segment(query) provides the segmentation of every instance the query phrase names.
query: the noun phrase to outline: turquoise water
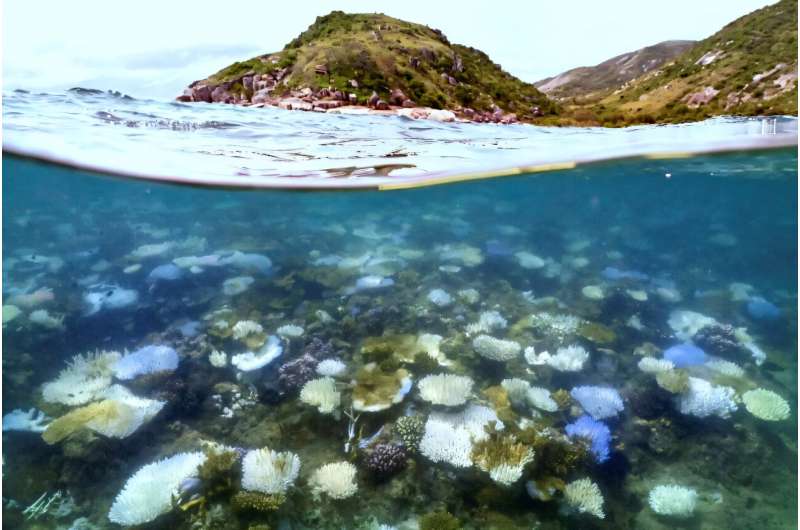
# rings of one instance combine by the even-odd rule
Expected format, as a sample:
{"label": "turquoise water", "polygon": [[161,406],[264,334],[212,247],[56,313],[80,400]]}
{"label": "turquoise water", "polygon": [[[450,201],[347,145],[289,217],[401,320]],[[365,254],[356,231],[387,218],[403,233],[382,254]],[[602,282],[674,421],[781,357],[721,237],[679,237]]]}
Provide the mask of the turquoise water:
{"label": "turquoise water", "polygon": [[[145,528],[400,529],[797,528],[797,153],[791,148],[659,160],[631,159],[552,172],[402,191],[301,192],[210,189],[117,179],[8,155],[3,159],[3,519],[8,528],[120,528],[120,523],[142,522]],[[264,477],[276,469],[254,457],[262,448],[293,453],[278,486]],[[678,515],[649,497],[660,485],[685,487]],[[759,387],[779,395],[774,407],[759,408],[750,400]],[[142,467],[169,457],[186,465],[166,471]],[[435,392],[438,374],[458,375],[459,384]],[[589,480],[603,501],[575,495]],[[331,386],[325,401],[312,391],[318,379]],[[319,470],[342,461],[330,480]],[[592,440],[577,427],[591,423]]]}

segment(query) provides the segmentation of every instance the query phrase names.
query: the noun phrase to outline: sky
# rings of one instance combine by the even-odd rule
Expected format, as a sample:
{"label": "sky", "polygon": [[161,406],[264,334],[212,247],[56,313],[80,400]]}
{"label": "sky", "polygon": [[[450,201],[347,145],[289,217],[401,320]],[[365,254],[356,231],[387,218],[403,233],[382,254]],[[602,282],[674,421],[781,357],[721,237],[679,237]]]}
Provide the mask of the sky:
{"label": "sky", "polygon": [[620,54],[666,40],[706,38],[734,19],[775,1],[759,0],[676,0],[654,2],[639,0],[495,0],[491,1],[379,0],[305,0],[300,3],[240,0],[228,3],[176,0],[138,0],[132,3],[103,0],[36,1],[4,0],[2,16],[3,89],[59,90],[76,86],[117,90],[135,97],[171,100],[191,81],[204,78],[235,61],[278,50],[314,22],[315,17],[336,9],[348,12],[376,12],[441,29],[451,42],[468,45],[482,50],[511,73],[530,83],[578,66],[590,66]]}

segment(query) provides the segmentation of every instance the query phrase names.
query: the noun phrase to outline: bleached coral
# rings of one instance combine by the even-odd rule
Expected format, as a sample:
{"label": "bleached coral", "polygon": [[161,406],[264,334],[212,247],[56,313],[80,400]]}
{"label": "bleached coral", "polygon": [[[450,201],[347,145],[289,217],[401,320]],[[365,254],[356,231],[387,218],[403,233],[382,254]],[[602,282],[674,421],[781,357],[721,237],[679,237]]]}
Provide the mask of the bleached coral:
{"label": "bleached coral", "polygon": [[690,341],[698,331],[704,327],[712,325],[718,325],[718,323],[714,318],[706,316],[696,312],[687,310],[675,310],[670,313],[668,323],[677,338],[683,341]]}
{"label": "bleached coral", "polygon": [[693,489],[673,484],[668,485],[660,485],[653,488],[650,492],[648,498],[649,504],[653,511],[660,515],[683,517],[687,517],[691,516],[695,509],[697,498],[697,492]]}
{"label": "bleached coral", "polygon": [[530,385],[527,381],[519,378],[509,378],[501,381],[501,386],[506,392],[511,402],[517,404],[523,403],[527,400],[527,395]]}
{"label": "bleached coral", "polygon": [[139,469],[127,482],[112,504],[108,517],[111,522],[128,526],[143,524],[152,521],[162,514],[170,511],[173,506],[173,499],[179,495],[180,484],[186,479],[196,474],[198,467],[207,459],[201,451],[192,453],[180,453],[171,457],[151,463]]}
{"label": "bleached coral", "polygon": [[39,309],[29,313],[28,319],[33,323],[49,329],[64,329],[63,323],[64,317],[60,316],[57,317],[52,315],[45,309]]}
{"label": "bleached coral", "polygon": [[344,499],[350,497],[356,493],[358,489],[355,479],[356,475],[356,467],[351,463],[342,461],[326,464],[316,470],[312,475],[309,481],[312,491],[316,495],[324,494],[334,499]]}
{"label": "bleached coral", "polygon": [[464,404],[470,396],[474,382],[470,377],[447,374],[441,374],[439,375],[429,375],[421,379],[418,384],[420,395],[423,399],[435,405],[454,406],[458,406]]}
{"label": "bleached coral", "polygon": [[702,418],[713,415],[723,418],[729,417],[731,413],[737,411],[737,406],[734,400],[735,392],[733,388],[726,386],[716,386],[702,379],[689,376],[688,380],[689,386],[688,390],[678,396],[678,406],[681,413]]}
{"label": "bleached coral", "polygon": [[435,250],[439,253],[440,258],[444,261],[456,261],[467,267],[474,267],[483,263],[483,256],[480,249],[464,244],[459,244],[451,245],[446,245],[437,246]]}
{"label": "bleached coral", "polygon": [[615,416],[624,409],[622,399],[618,392],[614,389],[609,387],[591,386],[580,386],[572,389],[570,394],[581,406],[586,412],[596,419],[603,419]]}
{"label": "bleached coral", "polygon": [[781,421],[789,418],[791,410],[788,402],[779,395],[773,392],[762,388],[758,388],[744,393],[741,397],[747,411],[758,418],[768,421]]}
{"label": "bleached coral", "polygon": [[233,296],[241,293],[247,290],[254,281],[254,278],[250,276],[240,276],[227,279],[223,283],[223,293],[228,296]]}
{"label": "bleached coral", "polygon": [[445,291],[439,288],[430,291],[427,296],[428,300],[435,305],[440,307],[444,307],[452,303],[452,297]]}
{"label": "bleached coral", "polygon": [[674,369],[674,363],[668,360],[655,358],[656,357],[643,357],[638,364],[639,369],[643,372],[651,374],[668,371]]}
{"label": "bleached coral", "polygon": [[327,414],[331,414],[341,404],[341,394],[336,388],[334,379],[329,376],[309,381],[302,388],[300,394],[300,400],[305,403],[316,407],[320,413]]}
{"label": "bleached coral", "polygon": [[513,359],[518,356],[521,350],[520,344],[514,341],[500,339],[486,335],[478,335],[472,342],[473,347],[477,353],[486,358],[491,360],[502,361],[507,361]]}
{"label": "bleached coral", "polygon": [[597,285],[589,285],[582,288],[582,295],[586,298],[592,300],[600,300],[605,298],[605,294],[601,286]]}
{"label": "bleached coral", "polygon": [[228,357],[225,352],[216,350],[212,350],[208,356],[210,364],[215,367],[220,368],[227,366],[228,362]]}
{"label": "bleached coral", "polygon": [[472,287],[467,289],[460,290],[456,293],[462,300],[468,304],[473,304],[477,303],[480,299],[480,293]]}
{"label": "bleached coral", "polygon": [[466,331],[467,335],[475,335],[483,333],[489,333],[495,330],[505,329],[507,325],[507,320],[497,311],[485,311],[480,314],[478,322],[470,324],[466,327]]}
{"label": "bleached coral", "polygon": [[527,392],[526,399],[530,405],[538,409],[548,412],[554,412],[558,410],[558,404],[553,399],[549,390],[539,387],[530,387]]}
{"label": "bleached coral", "polygon": [[252,334],[258,334],[263,333],[263,327],[257,322],[250,320],[245,320],[243,321],[239,321],[232,327],[232,335],[234,339],[239,340],[243,339]]}
{"label": "bleached coral", "polygon": [[709,360],[705,363],[705,366],[716,372],[726,376],[740,378],[744,376],[745,374],[744,370],[737,364],[726,360],[713,358]]}
{"label": "bleached coral", "polygon": [[536,255],[526,251],[518,251],[514,255],[518,263],[522,268],[529,269],[537,269],[541,268],[545,266],[545,261],[540,257]]}
{"label": "bleached coral", "polygon": [[51,403],[59,403],[72,406],[84,404],[99,398],[103,391],[111,385],[113,372],[112,367],[121,357],[118,352],[104,351],[98,351],[82,355],[77,355],[73,357],[55,380],[44,384],[42,390],[42,395],[45,401]]}
{"label": "bleached coral", "polygon": [[136,396],[123,386],[119,385],[112,385],[103,394],[104,399],[114,404],[113,413],[96,415],[87,421],[85,425],[94,431],[105,436],[115,438],[127,438],[162,410],[166,402]]}
{"label": "bleached coral", "polygon": [[285,493],[294,483],[298,476],[301,465],[300,459],[296,454],[289,452],[277,452],[266,447],[261,449],[248,451],[242,459],[242,488],[249,491],[256,491],[268,494],[278,494]]}
{"label": "bleached coral", "polygon": [[562,340],[576,333],[581,322],[580,319],[571,315],[561,314],[554,314],[547,312],[533,313],[529,318],[530,324],[533,328],[547,336]]}
{"label": "bleached coral", "polygon": [[492,437],[475,445],[472,452],[472,457],[477,467],[483,471],[488,472],[493,481],[504,486],[508,486],[519,480],[522,476],[525,466],[534,459],[535,454],[532,448],[520,442],[511,434]]}
{"label": "bleached coral", "polygon": [[234,355],[231,359],[231,362],[238,370],[246,372],[260,369],[269,364],[283,353],[283,348],[280,341],[277,336],[269,336],[266,342],[258,352],[247,352]]}
{"label": "bleached coral", "polygon": [[494,421],[496,430],[502,430],[504,426],[492,408],[471,404],[464,411],[448,413],[435,411],[430,414],[425,424],[425,430],[419,446],[420,452],[432,462],[445,462],[457,467],[469,467],[473,464],[471,454],[474,442],[485,440],[488,436],[483,427]]}
{"label": "bleached coral", "polygon": [[570,346],[558,348],[556,354],[545,359],[547,365],[559,371],[571,372],[580,371],[583,367],[585,363],[589,358],[589,354],[582,346],[576,345],[570,345]]}
{"label": "bleached coral", "polygon": [[15,409],[8,413],[2,417],[2,432],[10,431],[33,432],[40,433],[47,429],[47,423],[51,420],[43,412],[35,408],[31,408],[26,412],[20,409]]}
{"label": "bleached coral", "polygon": [[565,487],[564,492],[565,498],[569,505],[581,513],[586,513],[602,519],[606,518],[602,507],[604,500],[601,492],[598,486],[588,478],[584,478],[568,483]]}
{"label": "bleached coral", "polygon": [[300,326],[292,324],[288,324],[279,327],[276,331],[278,335],[287,338],[297,338],[302,336],[304,332],[304,328]]}
{"label": "bleached coral", "polygon": [[126,354],[113,365],[114,376],[121,380],[130,380],[142,375],[164,372],[173,371],[178,367],[179,361],[179,357],[177,353],[173,348],[162,345],[148,345],[132,352]]}
{"label": "bleached coral", "polygon": [[317,364],[316,371],[318,375],[330,377],[337,377],[345,373],[347,369],[346,364],[340,360],[336,359],[325,359]]}

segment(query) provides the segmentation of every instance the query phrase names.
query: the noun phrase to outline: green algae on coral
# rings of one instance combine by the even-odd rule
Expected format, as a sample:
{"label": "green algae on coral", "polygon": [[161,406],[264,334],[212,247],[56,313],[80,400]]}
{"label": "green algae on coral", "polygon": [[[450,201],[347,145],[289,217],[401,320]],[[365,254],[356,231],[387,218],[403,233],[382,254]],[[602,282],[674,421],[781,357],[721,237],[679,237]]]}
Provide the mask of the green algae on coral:
{"label": "green algae on coral", "polygon": [[578,327],[577,332],[578,335],[592,342],[599,344],[606,344],[613,343],[616,339],[616,335],[612,329],[597,322],[582,321]]}
{"label": "green algae on coral", "polygon": [[230,499],[234,508],[239,511],[272,512],[277,511],[285,501],[285,495],[281,494],[267,494],[259,492],[239,491]]}
{"label": "green algae on coral", "polygon": [[426,514],[419,519],[419,530],[461,530],[461,524],[459,520],[447,511],[439,511]]}
{"label": "green algae on coral", "polygon": [[687,371],[683,369],[675,369],[657,373],[656,378],[657,384],[663,389],[675,394],[679,394],[686,391],[689,387],[689,376]]}

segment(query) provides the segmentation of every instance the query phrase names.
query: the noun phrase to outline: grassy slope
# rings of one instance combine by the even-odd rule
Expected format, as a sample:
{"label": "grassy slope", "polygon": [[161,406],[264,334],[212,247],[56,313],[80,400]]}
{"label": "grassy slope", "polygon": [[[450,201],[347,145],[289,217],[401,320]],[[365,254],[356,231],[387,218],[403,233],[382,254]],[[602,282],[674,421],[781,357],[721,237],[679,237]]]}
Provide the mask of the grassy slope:
{"label": "grassy slope", "polygon": [[[595,104],[574,106],[568,110],[577,121],[596,121],[605,125],[624,125],[634,123],[662,123],[692,121],[716,115],[746,115],[797,114],[797,86],[778,95],[773,82],[780,75],[797,69],[797,0],[783,0],[776,4],[763,8],[734,21],[712,36],[702,41],[659,70],[642,76]],[[682,100],[689,94],[703,90],[706,86],[721,91],[707,104],[694,109],[688,107]],[[725,54],[707,66],[696,64],[706,53],[720,51]],[[753,82],[753,76],[769,71],[778,63],[787,64],[782,70],[757,82]],[[750,100],[726,107],[729,94],[750,97]]]}
{"label": "grassy slope", "polygon": [[[574,68],[554,77],[544,79],[534,84],[552,98],[591,98],[596,100],[646,72],[652,71],[686,51],[694,45],[695,41],[666,41],[648,47],[616,56],[594,66]],[[555,78],[559,81],[559,85],[552,88],[546,88]]]}
{"label": "grassy slope", "polygon": [[[532,118],[531,108],[536,105],[546,114],[555,115],[558,107],[531,84],[523,82],[504,71],[480,51],[464,46],[451,44],[439,31],[379,14],[351,14],[335,11],[317,19],[308,29],[292,41],[280,52],[235,63],[210,77],[209,81],[219,83],[238,78],[247,72],[267,73],[277,65],[291,67],[283,91],[307,86],[317,88],[328,87],[357,94],[363,103],[374,90],[385,100],[392,89],[398,88],[418,104],[438,108],[470,107],[479,110],[489,110],[493,103],[508,112],[515,112],[521,118]],[[330,76],[315,74],[314,67],[327,64]],[[442,72],[453,77],[459,82],[455,87],[442,78]],[[460,72],[453,67],[457,55],[464,64]],[[354,90],[347,82],[354,78],[360,85]],[[411,65],[412,58],[420,59],[417,68]]]}

